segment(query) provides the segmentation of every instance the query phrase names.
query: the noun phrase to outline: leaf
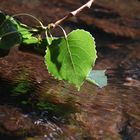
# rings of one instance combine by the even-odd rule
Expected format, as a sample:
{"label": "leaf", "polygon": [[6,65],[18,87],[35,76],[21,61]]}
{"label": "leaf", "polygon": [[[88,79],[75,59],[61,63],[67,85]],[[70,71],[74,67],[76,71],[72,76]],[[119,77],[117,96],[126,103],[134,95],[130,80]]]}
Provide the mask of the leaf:
{"label": "leaf", "polygon": [[35,37],[32,37],[24,39],[22,43],[29,45],[30,44],[35,44],[39,43],[38,39]]}
{"label": "leaf", "polygon": [[94,84],[95,84],[101,88],[107,85],[107,76],[105,74],[105,70],[92,70],[86,79],[88,81]]}
{"label": "leaf", "polygon": [[[8,17],[10,16],[5,16],[5,20],[4,18],[4,14],[2,17],[2,13],[0,17],[4,19],[2,19],[1,18],[1,23],[2,22],[0,26],[0,48],[5,50],[9,50],[10,48],[19,44],[20,44],[21,40],[21,35],[17,32],[17,28],[15,24],[13,22],[12,18]],[[3,23],[2,21],[3,20]]]}
{"label": "leaf", "polygon": [[9,18],[10,20],[16,28],[18,33],[21,35],[22,39],[22,43],[32,44],[37,43],[38,43],[38,39],[35,37],[33,37],[33,33],[31,33],[31,31],[35,31],[36,29],[29,27],[27,25],[20,23],[22,22],[17,21],[12,17],[8,16],[11,18]]}
{"label": "leaf", "polygon": [[80,89],[80,87],[83,83],[93,66],[97,57],[96,54],[95,44],[94,39],[89,32],[82,30],[78,30],[80,29],[76,30],[75,30],[68,35],[66,39],[64,38],[54,39],[52,43],[48,48],[46,51],[45,59],[45,63],[47,67],[49,72],[56,78],[60,80],[65,80],[73,84],[79,89]]}
{"label": "leaf", "polygon": [[0,13],[0,48],[5,50],[9,50],[12,47],[16,45],[18,45],[22,43],[29,45],[30,44],[35,44],[39,43],[39,42],[38,38],[34,37],[33,34],[28,30],[36,30],[32,28],[30,29],[29,28],[29,27],[24,24],[22,24],[14,19],[14,18],[7,15],[7,16],[1,12]]}
{"label": "leaf", "polygon": [[22,43],[25,44],[29,45],[30,44],[35,44],[39,43],[39,42],[38,38],[37,38],[32,35],[34,34],[29,31],[30,30],[35,30],[33,28],[29,29],[29,27],[25,26],[27,25],[22,24],[19,22],[15,23],[17,24],[17,29],[20,34],[21,34],[22,38]]}

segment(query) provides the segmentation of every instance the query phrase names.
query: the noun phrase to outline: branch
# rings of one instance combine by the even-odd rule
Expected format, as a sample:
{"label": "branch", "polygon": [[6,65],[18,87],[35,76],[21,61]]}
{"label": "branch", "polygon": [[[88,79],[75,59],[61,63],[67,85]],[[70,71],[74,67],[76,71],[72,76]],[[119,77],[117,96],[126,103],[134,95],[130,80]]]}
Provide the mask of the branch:
{"label": "branch", "polygon": [[76,16],[82,11],[87,8],[90,8],[92,4],[95,0],[90,0],[85,4],[83,5],[79,8],[71,12],[67,15],[61,19],[55,22],[56,23],[51,23],[49,26],[49,28],[54,28],[59,25],[61,24],[68,19],[74,16]]}

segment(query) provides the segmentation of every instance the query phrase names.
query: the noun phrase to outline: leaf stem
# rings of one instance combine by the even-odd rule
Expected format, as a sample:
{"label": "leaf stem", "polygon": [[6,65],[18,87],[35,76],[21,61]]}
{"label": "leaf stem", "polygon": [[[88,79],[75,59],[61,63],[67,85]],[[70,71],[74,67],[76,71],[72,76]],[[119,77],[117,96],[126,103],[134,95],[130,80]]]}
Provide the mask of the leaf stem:
{"label": "leaf stem", "polygon": [[64,30],[62,26],[58,25],[58,26],[63,32],[65,39],[67,39],[67,35],[65,30]]}
{"label": "leaf stem", "polygon": [[40,20],[34,16],[30,14],[24,13],[18,13],[20,14],[16,14],[12,16],[13,18],[19,16],[27,16],[32,18],[37,21],[40,25],[43,30],[45,28],[46,30],[46,28]]}
{"label": "leaf stem", "polygon": [[50,29],[48,29],[49,36],[50,36],[53,41],[53,37],[51,33]]}
{"label": "leaf stem", "polygon": [[48,32],[49,31],[45,30],[45,35],[49,46],[51,43],[49,39]]}

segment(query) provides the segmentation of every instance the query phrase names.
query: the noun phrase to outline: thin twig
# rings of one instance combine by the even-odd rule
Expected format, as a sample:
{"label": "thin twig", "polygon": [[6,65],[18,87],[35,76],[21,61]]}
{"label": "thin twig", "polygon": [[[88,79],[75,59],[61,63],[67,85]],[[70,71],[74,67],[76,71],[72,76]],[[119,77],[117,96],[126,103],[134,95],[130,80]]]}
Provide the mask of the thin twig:
{"label": "thin twig", "polygon": [[85,4],[83,5],[79,8],[71,12],[67,15],[61,19],[55,22],[56,23],[52,23],[48,26],[51,28],[54,28],[59,25],[61,24],[68,19],[74,16],[76,16],[82,11],[87,8],[90,8],[92,4],[95,0],[90,0]]}

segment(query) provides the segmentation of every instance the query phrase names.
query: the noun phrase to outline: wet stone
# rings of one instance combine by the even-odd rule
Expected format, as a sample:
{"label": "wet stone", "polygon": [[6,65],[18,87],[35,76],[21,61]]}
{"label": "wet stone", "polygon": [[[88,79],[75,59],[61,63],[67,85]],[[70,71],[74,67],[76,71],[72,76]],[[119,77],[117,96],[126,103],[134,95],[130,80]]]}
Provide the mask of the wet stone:
{"label": "wet stone", "polygon": [[1,133],[5,134],[14,135],[23,135],[27,133],[28,133],[29,129],[30,131],[32,127],[32,123],[31,119],[30,119],[25,115],[21,113],[20,109],[10,106],[4,105],[0,105],[0,119]]}

